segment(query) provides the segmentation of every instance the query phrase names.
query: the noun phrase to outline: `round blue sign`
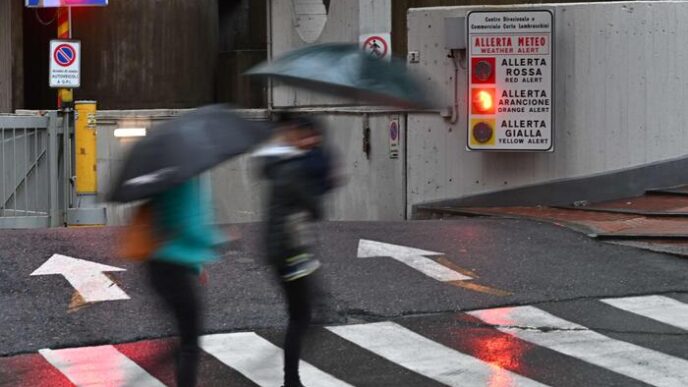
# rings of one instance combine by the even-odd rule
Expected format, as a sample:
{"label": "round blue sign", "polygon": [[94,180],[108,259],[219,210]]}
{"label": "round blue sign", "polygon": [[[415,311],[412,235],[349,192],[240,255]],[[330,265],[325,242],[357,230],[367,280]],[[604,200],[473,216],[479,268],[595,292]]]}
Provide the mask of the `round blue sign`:
{"label": "round blue sign", "polygon": [[393,121],[390,125],[390,136],[392,140],[397,140],[399,133],[398,125],[396,121]]}

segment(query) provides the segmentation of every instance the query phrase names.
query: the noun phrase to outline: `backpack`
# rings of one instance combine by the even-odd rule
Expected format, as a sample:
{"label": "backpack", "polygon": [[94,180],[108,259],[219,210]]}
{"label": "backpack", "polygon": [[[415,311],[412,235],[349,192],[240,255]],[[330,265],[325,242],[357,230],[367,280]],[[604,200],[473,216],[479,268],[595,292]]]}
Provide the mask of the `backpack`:
{"label": "backpack", "polygon": [[146,202],[137,208],[130,224],[126,226],[119,236],[118,247],[118,255],[123,258],[132,261],[139,262],[143,262],[151,258],[151,257],[158,247],[160,242],[155,229],[153,207],[150,202]]}

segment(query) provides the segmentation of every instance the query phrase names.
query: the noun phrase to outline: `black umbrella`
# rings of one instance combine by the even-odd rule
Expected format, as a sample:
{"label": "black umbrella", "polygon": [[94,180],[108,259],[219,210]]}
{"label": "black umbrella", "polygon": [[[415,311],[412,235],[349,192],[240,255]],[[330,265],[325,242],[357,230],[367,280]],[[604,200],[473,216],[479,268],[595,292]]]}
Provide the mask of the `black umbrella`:
{"label": "black umbrella", "polygon": [[430,107],[424,87],[417,79],[407,72],[404,61],[394,58],[388,62],[371,56],[362,51],[356,44],[331,43],[310,46],[292,51],[272,61],[260,64],[249,70],[246,75],[256,77],[270,77],[293,85],[349,98],[364,100],[373,103],[406,107]]}
{"label": "black umbrella", "polygon": [[226,105],[212,105],[197,109],[165,123],[151,132],[149,136],[134,145],[109,196],[109,201],[126,202],[147,198],[183,182],[222,162],[247,151],[270,136],[272,125],[267,122],[245,120],[239,116]]}

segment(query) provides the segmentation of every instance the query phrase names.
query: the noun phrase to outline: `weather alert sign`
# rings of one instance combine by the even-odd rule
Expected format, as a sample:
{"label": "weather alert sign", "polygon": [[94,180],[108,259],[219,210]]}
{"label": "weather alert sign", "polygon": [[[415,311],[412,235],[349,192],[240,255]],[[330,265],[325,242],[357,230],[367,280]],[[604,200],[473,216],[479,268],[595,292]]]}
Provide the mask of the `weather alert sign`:
{"label": "weather alert sign", "polygon": [[468,44],[468,131],[467,149],[472,150],[515,151],[553,151],[553,145],[553,19],[552,12],[545,10],[529,11],[472,11],[467,16]]}
{"label": "weather alert sign", "polygon": [[76,88],[80,87],[80,42],[72,40],[51,40],[50,45],[50,58],[49,75],[50,87],[55,88]]}

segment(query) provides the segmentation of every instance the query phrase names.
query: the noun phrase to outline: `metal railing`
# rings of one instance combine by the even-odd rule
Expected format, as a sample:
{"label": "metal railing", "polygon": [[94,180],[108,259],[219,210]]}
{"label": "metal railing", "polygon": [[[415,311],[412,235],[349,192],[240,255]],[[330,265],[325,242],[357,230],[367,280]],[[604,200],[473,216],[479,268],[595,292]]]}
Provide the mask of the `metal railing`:
{"label": "metal railing", "polygon": [[58,116],[54,111],[44,116],[0,116],[0,228],[32,228],[56,226],[60,223],[60,208],[58,179],[59,163],[58,156],[60,145],[58,137]]}

